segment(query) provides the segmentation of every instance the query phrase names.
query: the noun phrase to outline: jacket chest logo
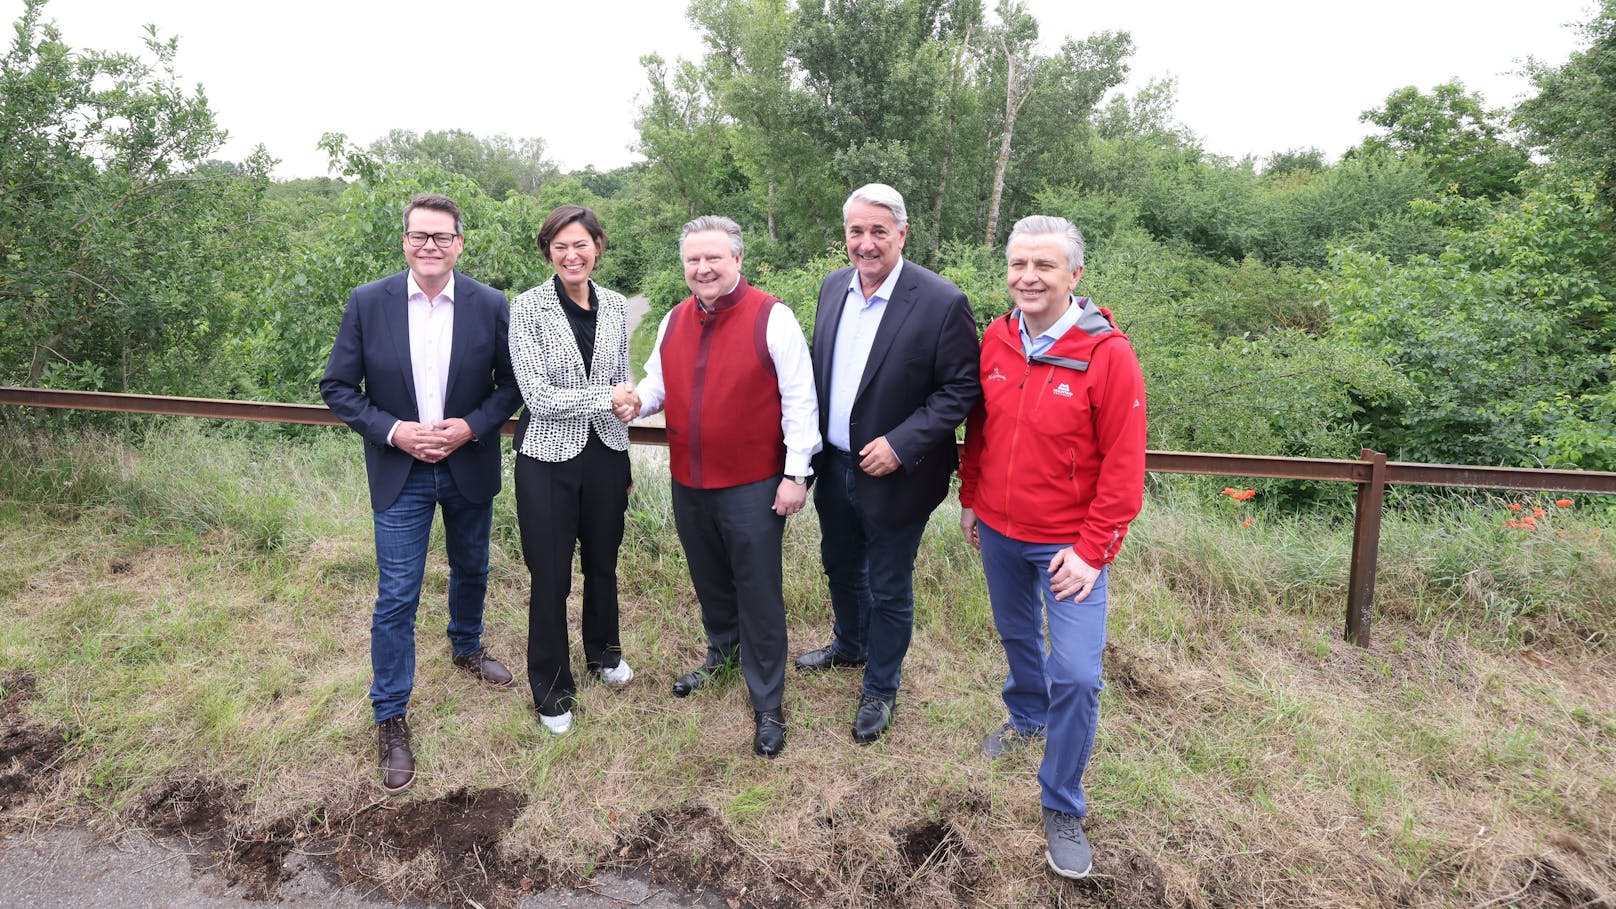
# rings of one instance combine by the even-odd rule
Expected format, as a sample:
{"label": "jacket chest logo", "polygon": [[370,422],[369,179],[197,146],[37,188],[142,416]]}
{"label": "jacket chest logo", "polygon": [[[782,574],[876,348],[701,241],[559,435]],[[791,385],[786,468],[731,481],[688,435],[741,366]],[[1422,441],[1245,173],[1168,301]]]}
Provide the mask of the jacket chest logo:
{"label": "jacket chest logo", "polygon": [[1068,383],[1062,382],[1054,388],[1052,393],[1055,395],[1069,398],[1073,397],[1073,393]]}
{"label": "jacket chest logo", "polygon": [[995,366],[986,377],[984,381],[1007,381],[1008,377],[1003,373],[999,367]]}

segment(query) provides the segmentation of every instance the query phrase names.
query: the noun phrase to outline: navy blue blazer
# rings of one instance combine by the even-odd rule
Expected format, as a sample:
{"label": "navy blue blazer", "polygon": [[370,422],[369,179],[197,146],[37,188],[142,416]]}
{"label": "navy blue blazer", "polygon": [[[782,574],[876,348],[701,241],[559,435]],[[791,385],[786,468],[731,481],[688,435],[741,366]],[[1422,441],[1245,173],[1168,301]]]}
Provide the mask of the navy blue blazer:
{"label": "navy blue blazer", "polygon": [[[924,520],[945,498],[958,463],[955,431],[980,399],[978,334],[969,302],[961,290],[941,276],[906,259],[882,317],[851,409],[849,438],[853,454],[883,434],[902,462],[902,468],[882,478],[856,472],[855,499],[865,517],[878,526],[897,527]],[[850,266],[831,272],[821,287],[811,347],[812,362],[819,401],[821,435],[827,439],[831,369],[836,335],[854,269]]]}
{"label": "navy blue blazer", "polygon": [[[373,511],[383,511],[394,503],[415,461],[409,454],[388,444],[387,437],[396,421],[419,421],[410,353],[406,274],[402,272],[358,287],[351,294],[320,385],[321,396],[334,413],[364,438],[367,471]],[[445,418],[465,418],[475,436],[445,459],[459,493],[474,503],[491,501],[501,487],[500,430],[522,402],[511,364],[508,346],[509,307],[504,294],[456,271],[453,333],[444,410]]]}

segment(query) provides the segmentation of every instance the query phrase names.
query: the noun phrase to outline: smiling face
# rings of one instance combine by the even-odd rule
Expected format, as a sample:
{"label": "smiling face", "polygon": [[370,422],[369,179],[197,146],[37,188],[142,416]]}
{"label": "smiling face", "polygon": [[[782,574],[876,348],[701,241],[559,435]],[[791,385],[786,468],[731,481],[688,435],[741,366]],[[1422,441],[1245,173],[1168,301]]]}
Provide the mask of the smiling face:
{"label": "smiling face", "polygon": [[706,230],[688,234],[680,245],[687,284],[698,300],[709,306],[736,286],[740,277],[741,257],[734,254],[729,235],[722,230]]}
{"label": "smiling face", "polygon": [[[457,235],[445,248],[430,240],[420,248],[412,247],[407,238],[402,239],[404,255],[418,285],[432,293],[439,291],[446,283],[463,248],[463,237]],[[456,234],[456,225],[454,216],[446,212],[420,207],[411,210],[405,233]]]}
{"label": "smiling face", "polygon": [[1018,236],[1008,247],[1008,286],[1013,303],[1023,313],[1030,334],[1035,336],[1050,326],[1064,314],[1084,270],[1082,266],[1069,267],[1067,245],[1064,237],[1052,234]]}
{"label": "smiling face", "polygon": [[852,203],[844,222],[846,243],[850,261],[858,272],[866,296],[875,291],[900,261],[907,233],[907,225],[899,227],[891,211],[885,207],[858,200]]}
{"label": "smiling face", "polygon": [[569,288],[581,288],[589,278],[602,252],[600,243],[579,223],[573,222],[562,229],[552,238],[545,252],[548,259],[562,279],[562,283]]}

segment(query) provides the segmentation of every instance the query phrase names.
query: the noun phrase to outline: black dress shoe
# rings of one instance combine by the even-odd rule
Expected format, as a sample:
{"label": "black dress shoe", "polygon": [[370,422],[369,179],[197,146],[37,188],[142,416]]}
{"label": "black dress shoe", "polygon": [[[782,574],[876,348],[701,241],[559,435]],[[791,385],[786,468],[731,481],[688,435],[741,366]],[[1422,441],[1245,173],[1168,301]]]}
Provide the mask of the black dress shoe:
{"label": "black dress shoe", "polygon": [[853,738],[857,744],[872,744],[884,735],[891,723],[892,703],[875,697],[865,696],[861,699],[853,727]]}
{"label": "black dress shoe", "polygon": [[815,671],[841,667],[853,667],[862,666],[867,662],[863,659],[853,660],[841,657],[836,654],[834,642],[821,648],[807,652],[795,660],[795,665],[798,669]]}
{"label": "black dress shoe", "polygon": [[755,712],[756,731],[753,744],[754,753],[760,756],[772,758],[778,755],[784,746],[784,729],[782,715],[779,709]]}
{"label": "black dress shoe", "polygon": [[681,676],[673,683],[672,690],[675,697],[684,698],[694,691],[705,687],[713,682],[716,675],[723,668],[723,664],[706,664]]}

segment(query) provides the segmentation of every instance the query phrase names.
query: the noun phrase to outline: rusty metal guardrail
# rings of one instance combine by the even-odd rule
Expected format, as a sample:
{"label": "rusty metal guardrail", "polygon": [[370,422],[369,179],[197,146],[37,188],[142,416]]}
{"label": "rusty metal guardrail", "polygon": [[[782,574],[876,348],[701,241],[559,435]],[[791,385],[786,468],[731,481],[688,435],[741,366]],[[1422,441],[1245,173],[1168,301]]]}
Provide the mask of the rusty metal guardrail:
{"label": "rusty metal guardrail", "polygon": [[[1380,531],[1386,486],[1413,485],[1603,494],[1616,494],[1616,473],[1604,472],[1388,462],[1384,454],[1364,448],[1359,459],[1315,459],[1204,453],[1148,451],[1146,467],[1151,472],[1350,483],[1358,485],[1344,631],[1346,639],[1360,646],[1369,646]],[[310,405],[8,387],[0,387],[0,404],[46,408],[333,426],[345,425],[323,405]],[[660,427],[630,426],[632,444],[666,446],[666,432]],[[514,418],[503,427],[504,435],[514,435],[516,424]]]}

